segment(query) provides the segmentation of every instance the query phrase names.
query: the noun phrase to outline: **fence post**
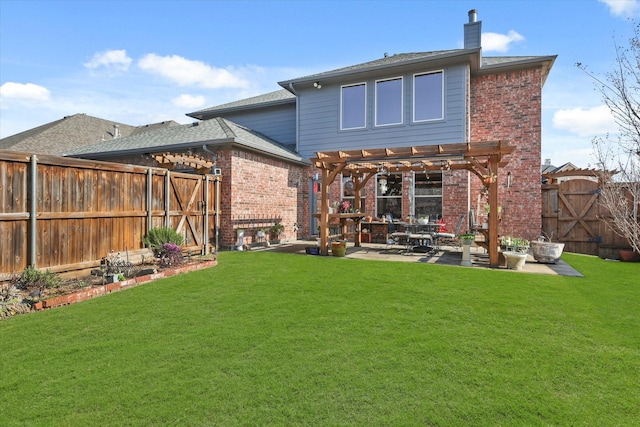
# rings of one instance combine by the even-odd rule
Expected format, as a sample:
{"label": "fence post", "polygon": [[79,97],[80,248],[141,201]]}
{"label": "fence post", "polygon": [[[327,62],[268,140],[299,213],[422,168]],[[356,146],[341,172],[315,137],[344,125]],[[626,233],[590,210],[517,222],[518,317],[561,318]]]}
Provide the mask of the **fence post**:
{"label": "fence post", "polygon": [[170,228],[170,171],[166,169],[165,180],[165,226],[166,228]]}
{"label": "fence post", "polygon": [[204,202],[203,240],[204,247],[203,254],[208,256],[208,247],[209,247],[208,243],[209,239],[209,190],[210,182],[209,175],[205,175]]}
{"label": "fence post", "polygon": [[153,179],[153,172],[150,167],[147,171],[147,189],[146,193],[147,201],[146,206],[147,204],[147,233],[152,229],[153,225],[152,211],[153,207],[152,199],[153,195],[152,191]]}
{"label": "fence post", "polygon": [[29,265],[35,268],[37,263],[36,264],[37,253],[36,249],[37,227],[37,162],[38,160],[36,154],[32,155],[30,164],[31,168],[31,192],[30,206],[29,236]]}

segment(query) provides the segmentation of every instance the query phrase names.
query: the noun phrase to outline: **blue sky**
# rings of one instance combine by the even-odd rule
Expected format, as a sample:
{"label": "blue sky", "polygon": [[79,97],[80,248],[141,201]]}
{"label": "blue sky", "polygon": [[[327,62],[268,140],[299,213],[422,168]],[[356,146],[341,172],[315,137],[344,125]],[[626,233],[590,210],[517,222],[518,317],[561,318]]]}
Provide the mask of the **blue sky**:
{"label": "blue sky", "polygon": [[543,90],[543,159],[550,158],[555,165],[571,162],[582,168],[592,165],[591,138],[617,129],[588,76],[574,66],[577,61],[588,65],[591,71],[601,75],[615,66],[614,40],[626,44],[633,31],[630,19],[640,18],[639,0],[433,1],[241,1],[115,1],[0,0],[0,137],[6,137],[78,112],[135,126],[167,120],[190,123],[186,113],[278,89],[278,81],[377,59],[388,54],[461,48],[468,10],[477,9],[483,32],[483,54],[487,56],[538,55],[559,55]]}

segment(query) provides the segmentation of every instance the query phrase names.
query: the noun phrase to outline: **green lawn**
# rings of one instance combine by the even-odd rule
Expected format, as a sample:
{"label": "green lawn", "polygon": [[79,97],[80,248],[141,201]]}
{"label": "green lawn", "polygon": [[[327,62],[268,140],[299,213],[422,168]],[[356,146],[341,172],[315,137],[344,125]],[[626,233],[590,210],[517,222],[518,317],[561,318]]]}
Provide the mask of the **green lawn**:
{"label": "green lawn", "polygon": [[586,278],[560,277],[413,263],[381,262],[257,252],[223,252],[217,267],[174,277],[70,306],[0,321],[0,419],[3,425],[67,425],[71,426],[142,425],[209,426],[213,425],[410,426],[639,425],[640,413],[640,264],[627,264],[568,254],[563,257]]}

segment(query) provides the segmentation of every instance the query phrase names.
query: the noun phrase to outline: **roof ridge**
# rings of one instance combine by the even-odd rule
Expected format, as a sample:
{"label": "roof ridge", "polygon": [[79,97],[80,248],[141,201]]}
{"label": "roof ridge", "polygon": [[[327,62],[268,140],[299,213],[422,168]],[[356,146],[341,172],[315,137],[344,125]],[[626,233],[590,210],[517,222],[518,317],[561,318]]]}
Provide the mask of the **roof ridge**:
{"label": "roof ridge", "polygon": [[226,122],[226,119],[219,117],[215,117],[215,119],[218,123],[228,138],[236,138],[237,136],[236,134],[230,127]]}

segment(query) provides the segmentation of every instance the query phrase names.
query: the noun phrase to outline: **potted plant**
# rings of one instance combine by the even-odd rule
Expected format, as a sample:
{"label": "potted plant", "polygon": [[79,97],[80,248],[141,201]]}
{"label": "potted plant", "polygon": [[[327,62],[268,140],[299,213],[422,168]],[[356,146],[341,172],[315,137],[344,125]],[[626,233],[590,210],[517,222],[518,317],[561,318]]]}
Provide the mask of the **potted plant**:
{"label": "potted plant", "polygon": [[504,236],[501,240],[501,248],[503,248],[502,253],[506,261],[506,267],[509,269],[521,270],[525,264],[529,248],[529,241],[523,238],[508,236]]}
{"label": "potted plant", "polygon": [[459,241],[462,243],[462,260],[460,265],[465,266],[472,266],[470,255],[470,248],[475,239],[475,234],[467,232],[459,235],[458,236]]}
{"label": "potted plant", "polygon": [[336,257],[344,257],[346,254],[346,246],[347,242],[345,241],[336,241],[332,242],[331,247],[332,255]]}
{"label": "potted plant", "polygon": [[270,229],[271,241],[275,243],[279,243],[281,236],[284,232],[284,225],[280,223],[277,223],[270,227]]}
{"label": "potted plant", "polygon": [[532,253],[535,260],[540,263],[556,263],[561,256],[564,248],[564,243],[552,242],[553,232],[550,237],[543,233],[544,235],[539,237],[537,241],[531,241],[531,247]]}

